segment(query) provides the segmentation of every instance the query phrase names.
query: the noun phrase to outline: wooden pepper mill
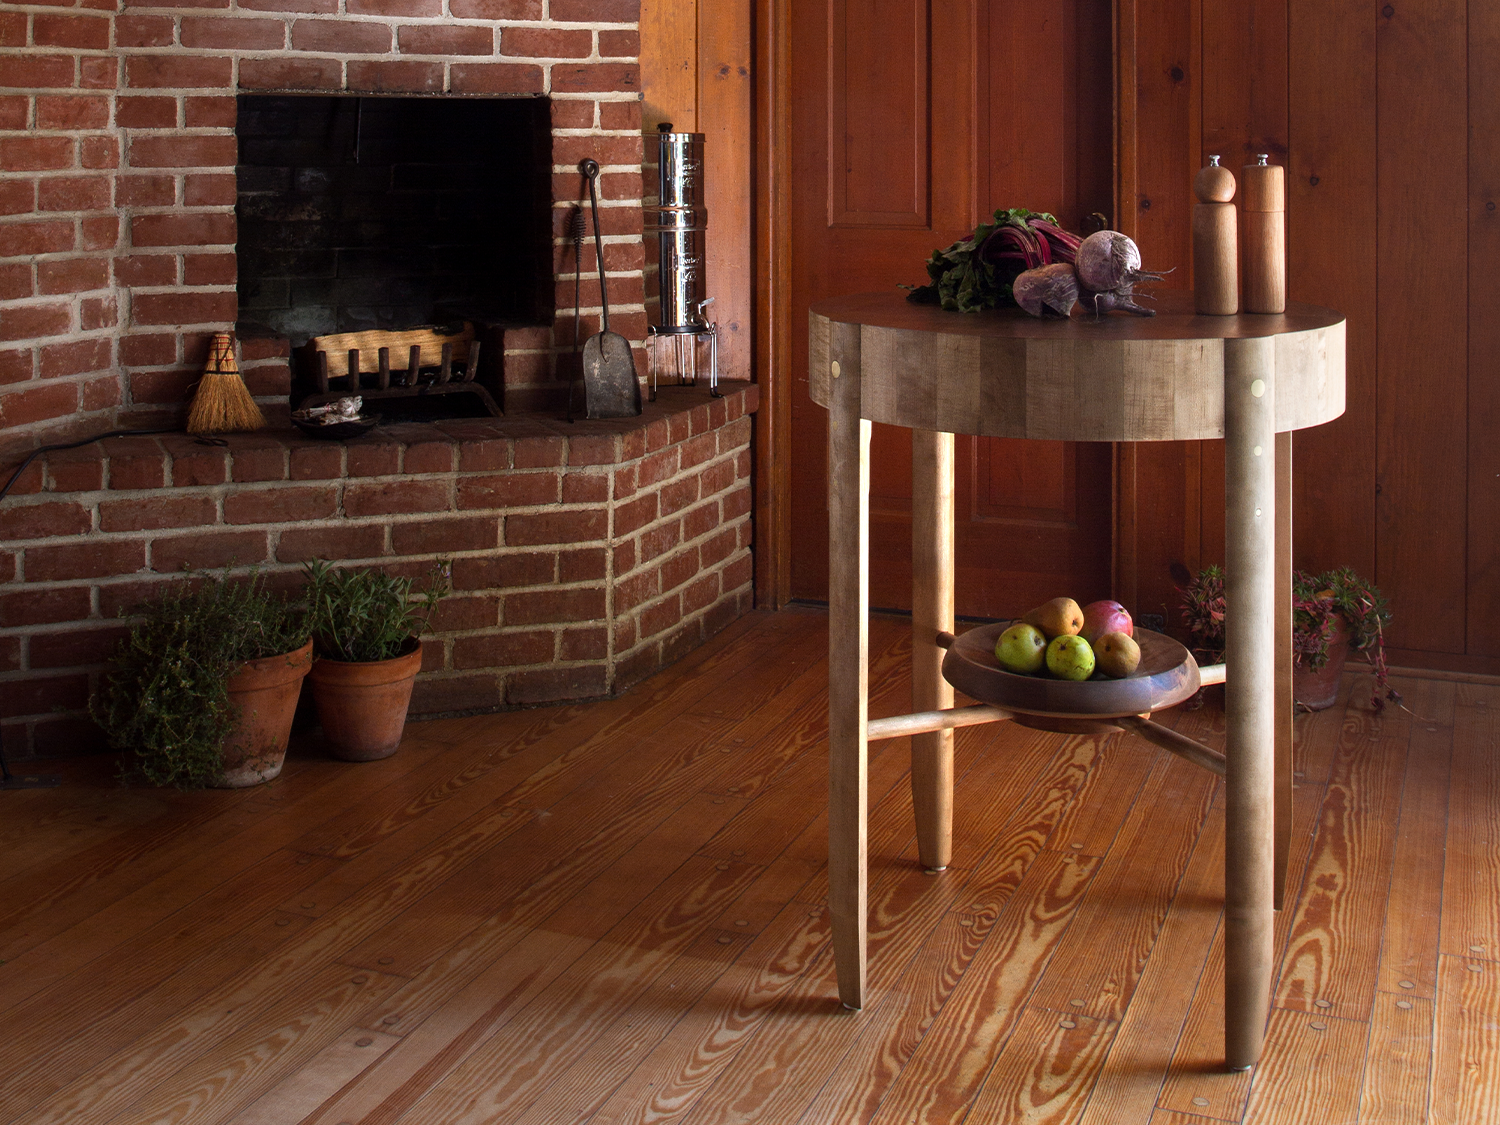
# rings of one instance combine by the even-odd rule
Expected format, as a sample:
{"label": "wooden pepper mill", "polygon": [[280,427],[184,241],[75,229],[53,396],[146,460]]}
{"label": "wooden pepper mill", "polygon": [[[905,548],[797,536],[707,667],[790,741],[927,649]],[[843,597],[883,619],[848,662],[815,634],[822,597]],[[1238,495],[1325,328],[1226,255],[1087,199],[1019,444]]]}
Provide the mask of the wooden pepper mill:
{"label": "wooden pepper mill", "polygon": [[1284,313],[1286,306],[1285,264],[1285,181],[1283,167],[1268,164],[1268,155],[1262,154],[1257,157],[1257,163],[1243,167],[1241,181],[1241,224],[1243,232],[1245,284],[1244,310],[1249,313]]}
{"label": "wooden pepper mill", "polygon": [[1239,302],[1237,270],[1237,219],[1232,200],[1237,187],[1231,171],[1219,165],[1220,156],[1210,156],[1210,164],[1198,171],[1192,187],[1198,200],[1193,209],[1192,222],[1195,309],[1198,314],[1232,315],[1238,312]]}

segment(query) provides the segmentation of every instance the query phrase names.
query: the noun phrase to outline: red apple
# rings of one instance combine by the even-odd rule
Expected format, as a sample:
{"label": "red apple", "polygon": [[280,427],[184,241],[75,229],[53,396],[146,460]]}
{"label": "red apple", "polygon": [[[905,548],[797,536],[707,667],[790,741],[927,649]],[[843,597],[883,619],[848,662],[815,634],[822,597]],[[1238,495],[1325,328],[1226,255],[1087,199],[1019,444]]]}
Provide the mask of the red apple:
{"label": "red apple", "polygon": [[1121,603],[1111,600],[1100,600],[1083,607],[1083,626],[1079,634],[1092,644],[1102,636],[1109,633],[1122,633],[1128,636],[1133,636],[1133,621],[1131,616]]}

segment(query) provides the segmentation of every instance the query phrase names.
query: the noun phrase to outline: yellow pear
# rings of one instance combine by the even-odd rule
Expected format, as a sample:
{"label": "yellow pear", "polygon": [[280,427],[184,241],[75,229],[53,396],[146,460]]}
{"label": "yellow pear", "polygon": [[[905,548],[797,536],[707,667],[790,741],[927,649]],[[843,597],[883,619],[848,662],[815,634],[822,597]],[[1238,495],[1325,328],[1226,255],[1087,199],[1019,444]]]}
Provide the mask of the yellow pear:
{"label": "yellow pear", "polygon": [[1022,620],[1038,629],[1050,640],[1059,636],[1080,634],[1084,620],[1082,611],[1077,602],[1067,597],[1059,597],[1051,600],[1025,614]]}
{"label": "yellow pear", "polygon": [[1131,636],[1121,632],[1105,633],[1092,644],[1098,669],[1107,676],[1114,678],[1124,678],[1133,674],[1139,665],[1142,654],[1138,644]]}

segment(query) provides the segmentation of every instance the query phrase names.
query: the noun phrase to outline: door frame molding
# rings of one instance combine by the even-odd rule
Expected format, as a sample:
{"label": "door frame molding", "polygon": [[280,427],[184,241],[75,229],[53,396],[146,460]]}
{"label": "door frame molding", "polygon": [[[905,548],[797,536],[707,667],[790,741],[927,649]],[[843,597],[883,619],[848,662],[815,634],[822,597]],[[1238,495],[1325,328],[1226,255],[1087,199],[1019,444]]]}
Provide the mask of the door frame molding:
{"label": "door frame molding", "polygon": [[754,166],[755,170],[752,261],[756,272],[753,296],[755,375],[761,391],[754,436],[755,594],[757,605],[778,610],[790,600],[791,488],[790,225],[790,82],[788,37],[792,0],[763,0],[755,6]]}

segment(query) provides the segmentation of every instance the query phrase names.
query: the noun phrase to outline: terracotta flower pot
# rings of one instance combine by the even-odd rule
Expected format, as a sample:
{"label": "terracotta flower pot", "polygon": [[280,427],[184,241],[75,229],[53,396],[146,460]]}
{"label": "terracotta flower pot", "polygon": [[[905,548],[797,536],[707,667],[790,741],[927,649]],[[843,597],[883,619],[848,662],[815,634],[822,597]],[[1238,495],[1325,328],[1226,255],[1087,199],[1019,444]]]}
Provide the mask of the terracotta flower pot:
{"label": "terracotta flower pot", "polygon": [[1341,615],[1334,614],[1336,629],[1329,646],[1327,660],[1319,670],[1313,671],[1304,668],[1300,659],[1293,666],[1293,694],[1295,702],[1309,710],[1317,711],[1331,707],[1337,699],[1341,677],[1347,658],[1349,646],[1349,632],[1347,623]]}
{"label": "terracotta flower pot", "polygon": [[419,640],[412,651],[389,660],[369,662],[347,662],[321,658],[314,663],[310,676],[311,687],[325,738],[334,757],[348,761],[371,761],[391,756],[400,744],[414,682],[422,662],[422,647]]}
{"label": "terracotta flower pot", "polygon": [[224,768],[213,784],[221,789],[247,787],[273,779],[281,772],[288,744],[293,717],[302,682],[312,663],[310,641],[294,652],[248,662],[233,674],[226,685],[232,705],[238,708],[237,724],[226,737],[221,750]]}

